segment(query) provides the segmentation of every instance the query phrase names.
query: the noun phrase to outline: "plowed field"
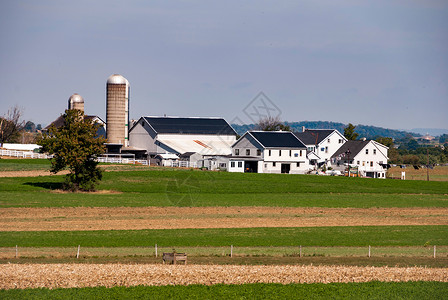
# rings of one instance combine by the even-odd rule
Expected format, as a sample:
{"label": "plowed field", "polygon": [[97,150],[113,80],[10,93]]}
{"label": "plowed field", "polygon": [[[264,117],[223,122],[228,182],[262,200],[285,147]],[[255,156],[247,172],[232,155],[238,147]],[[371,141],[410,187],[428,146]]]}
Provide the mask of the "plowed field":
{"label": "plowed field", "polygon": [[130,207],[100,208],[77,207],[79,208],[0,208],[0,228],[4,231],[59,231],[82,230],[116,230],[149,229],[209,228],[238,228],[261,227],[307,227],[330,226],[363,226],[386,225],[448,225],[448,208],[301,208],[249,207],[147,207],[134,208]]}

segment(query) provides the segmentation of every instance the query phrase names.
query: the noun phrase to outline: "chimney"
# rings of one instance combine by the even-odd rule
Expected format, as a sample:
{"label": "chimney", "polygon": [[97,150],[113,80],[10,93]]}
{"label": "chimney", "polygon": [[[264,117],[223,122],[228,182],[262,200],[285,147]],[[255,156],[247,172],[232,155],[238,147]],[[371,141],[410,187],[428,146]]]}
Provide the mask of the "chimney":
{"label": "chimney", "polygon": [[305,126],[302,126],[302,132],[305,132]]}

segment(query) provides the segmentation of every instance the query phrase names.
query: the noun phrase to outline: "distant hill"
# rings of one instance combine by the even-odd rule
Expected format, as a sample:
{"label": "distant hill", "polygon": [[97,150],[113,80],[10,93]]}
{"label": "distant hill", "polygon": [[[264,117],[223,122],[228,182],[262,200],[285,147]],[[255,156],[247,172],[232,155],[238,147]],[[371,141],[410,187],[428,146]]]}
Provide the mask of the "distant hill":
{"label": "distant hill", "polygon": [[[380,136],[386,137],[390,137],[396,139],[401,139],[410,134],[414,136],[422,136],[417,133],[413,133],[405,131],[390,129],[380,127],[364,125],[356,125],[355,133],[356,132],[358,133],[360,138],[374,139]],[[289,125],[292,131],[301,132],[303,126],[308,129],[335,129],[343,133],[344,129],[348,125],[342,123],[326,121],[303,121],[299,122],[285,122],[285,124]],[[257,126],[254,124],[248,124],[242,125],[232,124],[232,126],[238,134],[242,135],[248,130],[253,130]]]}
{"label": "distant hill", "polygon": [[430,128],[415,128],[410,130],[413,132],[418,133],[424,135],[428,134],[432,136],[440,136],[444,134],[448,134],[448,129]]}

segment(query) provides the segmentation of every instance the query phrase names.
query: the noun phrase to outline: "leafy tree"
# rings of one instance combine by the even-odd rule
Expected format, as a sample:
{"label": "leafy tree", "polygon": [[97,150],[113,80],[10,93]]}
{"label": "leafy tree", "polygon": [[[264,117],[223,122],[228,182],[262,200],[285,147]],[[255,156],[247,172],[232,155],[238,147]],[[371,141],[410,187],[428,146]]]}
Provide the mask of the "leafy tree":
{"label": "leafy tree", "polygon": [[354,132],[355,128],[357,127],[350,123],[349,123],[347,127],[344,130],[344,137],[348,139],[349,140],[356,140],[358,136],[358,133]]}
{"label": "leafy tree", "polygon": [[418,156],[417,155],[407,154],[409,155],[404,155],[402,158],[403,163],[408,164],[416,165],[419,164],[420,160]]}
{"label": "leafy tree", "polygon": [[31,121],[27,121],[25,125],[24,126],[24,130],[28,132],[35,132],[36,130],[36,125]]}
{"label": "leafy tree", "polygon": [[258,130],[267,131],[290,131],[290,126],[286,125],[283,122],[282,123],[278,117],[267,117],[259,120],[256,127]]}
{"label": "leafy tree", "polygon": [[40,130],[38,131],[42,130],[42,125],[41,124],[37,124],[36,129],[36,130]]}
{"label": "leafy tree", "polygon": [[394,144],[394,142],[392,138],[388,137],[379,137],[375,140],[378,142],[390,148],[392,148]]}
{"label": "leafy tree", "polygon": [[441,144],[447,143],[448,141],[448,134],[444,134],[440,136],[439,141]]}
{"label": "leafy tree", "polygon": [[82,110],[66,110],[63,116],[64,120],[64,125],[58,128],[52,126],[42,137],[38,142],[42,147],[43,151],[55,156],[50,160],[52,165],[51,172],[56,173],[64,169],[68,168],[70,172],[66,177],[64,185],[64,189],[74,191],[80,190],[87,191],[93,191],[98,183],[102,178],[102,171],[98,166],[98,162],[95,160],[96,156],[103,154],[105,150],[104,145],[105,139],[101,137],[95,137],[99,124],[94,123],[90,120],[84,118]]}
{"label": "leafy tree", "polygon": [[24,126],[24,120],[21,121],[22,111],[18,106],[16,106],[8,110],[7,114],[0,118],[0,147],[3,147],[3,143],[8,142],[17,142],[20,136],[20,132]]}

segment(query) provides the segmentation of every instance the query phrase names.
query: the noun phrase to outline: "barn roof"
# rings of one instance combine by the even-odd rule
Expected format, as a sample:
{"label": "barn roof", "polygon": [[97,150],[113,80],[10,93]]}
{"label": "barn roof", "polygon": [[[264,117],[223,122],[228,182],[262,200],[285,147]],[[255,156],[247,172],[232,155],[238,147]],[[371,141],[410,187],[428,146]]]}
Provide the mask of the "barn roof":
{"label": "barn roof", "polygon": [[275,147],[284,148],[307,148],[295,135],[290,132],[286,131],[251,131],[247,133],[251,135],[266,148],[277,148]]}
{"label": "barn roof", "polygon": [[233,128],[222,118],[193,118],[171,117],[143,117],[152,127],[157,133],[162,134],[166,133],[175,134],[199,134],[222,135],[237,135]]}

